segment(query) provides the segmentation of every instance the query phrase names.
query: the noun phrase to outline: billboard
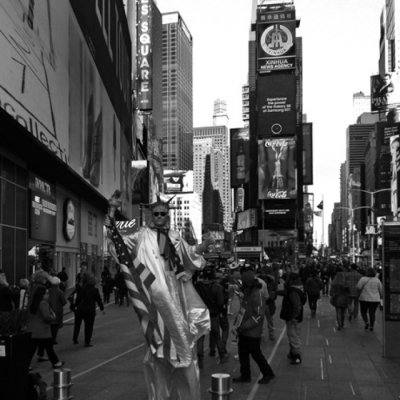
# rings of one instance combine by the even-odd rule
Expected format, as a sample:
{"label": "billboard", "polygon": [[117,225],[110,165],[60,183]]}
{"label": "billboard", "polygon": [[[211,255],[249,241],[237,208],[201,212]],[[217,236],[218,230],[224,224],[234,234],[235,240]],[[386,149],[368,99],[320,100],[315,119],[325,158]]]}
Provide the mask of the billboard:
{"label": "billboard", "polygon": [[371,76],[371,111],[379,111],[400,106],[400,75],[397,73],[393,73],[391,74],[387,73],[382,76],[380,75],[375,75]]}
{"label": "billboard", "polygon": [[276,138],[272,139],[258,140],[258,199],[296,199],[297,193],[296,142],[294,138]]}
{"label": "billboard", "polygon": [[287,230],[294,229],[295,227],[296,205],[296,201],[292,199],[293,200],[269,200],[264,202],[264,212],[262,224],[263,229],[272,230]]}
{"label": "billboard", "polygon": [[246,128],[230,129],[231,139],[231,187],[238,187],[244,184],[249,182],[249,162],[250,158],[249,141],[249,129],[247,126]]}
{"label": "billboard", "polygon": [[296,135],[296,78],[294,74],[275,74],[271,75],[258,77],[256,89],[257,93],[257,134],[259,138],[266,137],[270,137],[284,135]]}
{"label": "billboard", "polygon": [[179,170],[164,170],[164,193],[167,194],[180,193],[189,192],[193,192],[193,171]]}
{"label": "billboard", "polygon": [[152,28],[152,0],[138,0],[137,29],[137,57],[136,61],[137,65],[137,88],[138,108],[141,110],[152,110]]}
{"label": "billboard", "polygon": [[122,1],[114,0],[107,2],[70,0],[60,0],[56,2],[26,2],[6,0],[0,2],[0,53],[0,106],[27,130],[27,134],[31,135],[56,157],[69,166],[101,194],[108,198],[116,188],[120,189],[123,162],[121,152],[124,147],[124,158],[131,157],[132,135],[130,57],[131,48],[127,23]]}
{"label": "billboard", "polygon": [[313,185],[313,141],[312,130],[313,126],[312,123],[302,123],[303,143],[303,158],[302,156],[303,163],[303,185]]}
{"label": "billboard", "polygon": [[295,47],[295,31],[296,27],[295,14],[294,10],[278,10],[280,11],[268,12],[259,14],[257,20],[257,69],[260,74],[269,72],[295,69],[295,62],[296,58]]}
{"label": "billboard", "polygon": [[237,230],[242,230],[257,226],[257,209],[248,209],[246,210],[238,213],[237,216]]}

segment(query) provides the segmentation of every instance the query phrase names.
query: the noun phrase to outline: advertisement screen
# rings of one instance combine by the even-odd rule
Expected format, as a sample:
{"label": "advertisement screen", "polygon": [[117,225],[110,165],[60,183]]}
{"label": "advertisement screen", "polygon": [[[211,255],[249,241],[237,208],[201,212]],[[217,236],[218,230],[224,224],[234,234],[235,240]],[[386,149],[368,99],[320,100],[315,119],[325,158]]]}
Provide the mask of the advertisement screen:
{"label": "advertisement screen", "polygon": [[267,139],[258,141],[258,199],[293,199],[297,197],[296,146],[295,138],[280,138],[278,139]]}
{"label": "advertisement screen", "polygon": [[280,200],[269,200],[264,202],[264,221],[262,221],[263,225],[262,224],[263,229],[274,230],[289,230],[295,228],[296,202],[295,200],[284,201]]}
{"label": "advertisement screen", "polygon": [[168,194],[177,193],[189,192],[193,192],[193,171],[175,170],[164,170],[164,193]]}
{"label": "advertisement screen", "polygon": [[400,75],[397,73],[387,73],[383,75],[375,75],[371,76],[371,111],[375,111],[384,110],[390,108],[396,107],[400,105]]}
{"label": "advertisement screen", "polygon": [[295,69],[295,61],[296,57],[295,48],[295,35],[296,23],[293,12],[289,13],[276,12],[274,13],[268,13],[260,15],[257,22],[257,65],[259,73],[268,73],[273,71],[277,71]]}
{"label": "advertisement screen", "polygon": [[303,185],[313,185],[313,150],[312,123],[302,123],[303,143]]}
{"label": "advertisement screen", "polygon": [[249,128],[240,128],[236,129],[230,129],[231,137],[231,187],[238,187],[245,183],[248,183],[249,179]]}
{"label": "advertisement screen", "polygon": [[257,133],[259,138],[266,137],[289,135],[296,135],[296,78],[294,74],[275,74],[273,75],[263,76],[258,78],[256,87],[257,95]]}

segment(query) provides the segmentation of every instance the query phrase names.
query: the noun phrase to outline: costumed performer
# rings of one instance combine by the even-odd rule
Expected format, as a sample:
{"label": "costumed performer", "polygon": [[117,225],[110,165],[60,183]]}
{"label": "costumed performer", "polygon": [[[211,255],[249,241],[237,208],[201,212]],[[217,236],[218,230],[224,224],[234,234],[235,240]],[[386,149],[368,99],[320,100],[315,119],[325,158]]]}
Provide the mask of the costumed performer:
{"label": "costumed performer", "polygon": [[[191,246],[177,232],[170,229],[169,201],[165,202],[158,195],[155,203],[147,205],[150,214],[148,223],[128,238],[124,239],[134,259],[133,268],[127,268],[121,263],[120,248],[115,239],[115,224],[112,211],[119,205],[118,190],[110,200],[110,211],[106,219],[106,224],[112,233],[112,237],[133,305],[139,316],[148,346],[144,361],[144,371],[148,390],[149,400],[200,400],[200,380],[195,347],[198,338],[208,333],[210,326],[209,311],[194,288],[191,280],[193,272],[205,268],[206,262],[202,254],[215,240],[210,236],[200,244]],[[148,313],[144,316],[143,309],[134,306],[138,295],[132,277],[141,267],[145,270],[139,274],[152,282],[142,293],[148,294],[149,303],[144,302]],[[149,340],[149,330],[153,336]]]}

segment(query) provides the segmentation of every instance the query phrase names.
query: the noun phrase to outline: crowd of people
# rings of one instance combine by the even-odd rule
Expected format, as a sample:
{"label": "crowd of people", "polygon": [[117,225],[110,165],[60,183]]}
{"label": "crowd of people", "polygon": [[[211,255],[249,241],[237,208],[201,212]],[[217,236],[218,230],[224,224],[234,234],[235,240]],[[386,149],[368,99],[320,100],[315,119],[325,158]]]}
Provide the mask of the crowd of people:
{"label": "crowd of people", "polygon": [[[262,263],[246,260],[242,265],[226,264],[222,269],[210,264],[192,276],[194,287],[208,309],[210,317],[210,333],[202,336],[196,342],[198,368],[203,368],[208,338],[208,356],[215,358],[220,365],[226,363],[231,357],[230,351],[237,348],[237,355],[240,365],[240,375],[232,379],[234,383],[251,382],[250,355],[262,374],[259,384],[268,383],[275,375],[262,351],[261,343],[265,340],[275,341],[275,317],[285,321],[289,348],[288,357],[290,364],[297,365],[302,364],[301,338],[301,325],[307,301],[311,318],[316,317],[318,310],[318,302],[321,296],[327,296],[336,313],[336,327],[338,331],[344,329],[346,321],[356,320],[360,313],[366,331],[374,331],[377,309],[381,305],[383,292],[380,274],[373,268],[362,268],[345,260],[341,262],[319,262],[310,260],[296,268],[278,263]],[[84,322],[84,346],[92,347],[92,338],[97,306],[103,312],[113,292],[115,304],[121,306],[125,303],[129,304],[127,288],[120,269],[113,275],[106,266],[101,273],[99,285],[102,291],[97,288],[95,277],[87,271],[87,266],[83,262],[74,288],[67,298],[65,281],[69,280],[65,270],[56,275],[39,268],[29,279],[21,279],[18,290],[9,285],[4,272],[0,271],[0,312],[8,312],[17,309],[26,310],[26,330],[31,332],[31,361],[37,352],[37,361],[50,361],[53,368],[60,368],[64,363],[57,355],[55,348],[58,332],[63,326],[64,308],[68,301],[75,317],[72,342],[78,345],[81,326]],[[281,296],[279,314],[277,310],[277,300]]]}

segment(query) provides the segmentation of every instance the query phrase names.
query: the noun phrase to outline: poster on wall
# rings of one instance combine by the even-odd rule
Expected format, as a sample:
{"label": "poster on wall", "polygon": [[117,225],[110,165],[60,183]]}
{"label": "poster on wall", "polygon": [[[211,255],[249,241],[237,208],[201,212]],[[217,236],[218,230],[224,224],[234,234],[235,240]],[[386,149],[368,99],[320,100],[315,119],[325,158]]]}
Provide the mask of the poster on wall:
{"label": "poster on wall", "polygon": [[256,87],[257,95],[257,134],[259,138],[286,135],[296,135],[296,78],[294,74],[276,74],[272,75],[258,77]]}
{"label": "poster on wall", "polygon": [[297,197],[296,143],[295,138],[276,138],[272,139],[258,140],[258,199],[293,199]]}

